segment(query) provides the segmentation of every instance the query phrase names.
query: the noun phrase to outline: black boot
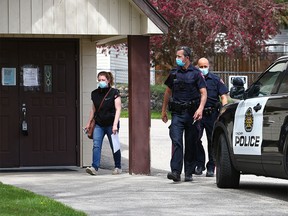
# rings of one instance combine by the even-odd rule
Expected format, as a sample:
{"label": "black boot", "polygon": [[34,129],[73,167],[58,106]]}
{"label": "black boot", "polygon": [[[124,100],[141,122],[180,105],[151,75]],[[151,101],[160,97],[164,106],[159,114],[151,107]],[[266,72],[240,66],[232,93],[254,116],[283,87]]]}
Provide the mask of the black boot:
{"label": "black boot", "polygon": [[167,178],[174,181],[174,182],[178,182],[182,180],[181,179],[180,174],[174,171],[173,172],[169,172],[167,175]]}

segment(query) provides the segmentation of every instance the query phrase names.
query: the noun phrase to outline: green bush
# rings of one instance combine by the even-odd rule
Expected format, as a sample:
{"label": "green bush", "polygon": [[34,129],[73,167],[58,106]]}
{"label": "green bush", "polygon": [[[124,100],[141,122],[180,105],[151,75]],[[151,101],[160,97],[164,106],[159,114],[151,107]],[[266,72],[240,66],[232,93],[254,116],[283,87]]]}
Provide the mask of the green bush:
{"label": "green bush", "polygon": [[162,108],[162,104],[164,96],[164,94],[166,87],[165,85],[152,85],[150,86],[151,96],[151,110],[155,112],[161,112]]}

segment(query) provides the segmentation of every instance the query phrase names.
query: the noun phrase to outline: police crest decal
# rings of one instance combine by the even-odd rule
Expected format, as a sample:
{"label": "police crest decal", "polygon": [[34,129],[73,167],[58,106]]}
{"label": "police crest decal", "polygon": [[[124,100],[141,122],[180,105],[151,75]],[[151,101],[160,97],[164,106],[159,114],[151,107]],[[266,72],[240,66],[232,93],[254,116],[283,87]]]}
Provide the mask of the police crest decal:
{"label": "police crest decal", "polygon": [[250,107],[246,110],[245,114],[244,123],[244,127],[246,132],[251,132],[253,128],[254,119],[253,117],[252,108]]}
{"label": "police crest decal", "polygon": [[[234,118],[233,133],[233,150],[234,154],[245,155],[261,155],[261,148],[263,137],[263,112],[267,102],[268,97],[262,97],[260,98],[253,98],[240,101],[236,109]],[[259,112],[254,112],[253,107],[259,103],[263,108],[257,111]]]}

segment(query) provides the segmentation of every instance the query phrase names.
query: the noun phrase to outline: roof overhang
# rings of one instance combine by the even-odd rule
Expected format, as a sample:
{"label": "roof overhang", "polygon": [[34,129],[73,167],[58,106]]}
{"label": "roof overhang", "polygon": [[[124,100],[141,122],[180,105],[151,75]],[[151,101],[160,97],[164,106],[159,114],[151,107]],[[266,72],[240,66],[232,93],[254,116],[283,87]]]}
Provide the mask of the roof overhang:
{"label": "roof overhang", "polygon": [[169,29],[170,25],[168,22],[157,10],[148,0],[129,0],[132,4],[136,5],[154,24],[165,34],[167,34]]}
{"label": "roof overhang", "polygon": [[94,40],[92,41],[95,41],[97,46],[105,45],[106,46],[108,45],[109,46],[117,44],[124,43],[127,41],[127,36],[125,35],[121,35],[117,36],[109,36],[106,38],[104,38],[100,39],[96,37],[92,39]]}

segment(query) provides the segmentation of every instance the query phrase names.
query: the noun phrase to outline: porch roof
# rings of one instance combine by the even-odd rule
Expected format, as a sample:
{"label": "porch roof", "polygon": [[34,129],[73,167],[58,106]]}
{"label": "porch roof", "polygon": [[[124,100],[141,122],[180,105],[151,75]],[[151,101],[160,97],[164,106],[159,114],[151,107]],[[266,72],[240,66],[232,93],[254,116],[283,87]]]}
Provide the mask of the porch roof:
{"label": "porch roof", "polygon": [[168,32],[169,24],[165,19],[151,4],[148,0],[83,0],[79,1],[71,0],[49,0],[29,1],[13,0],[15,1],[3,0],[0,3],[0,12],[1,16],[0,23],[0,35],[10,35],[17,36],[21,35],[25,37],[44,35],[53,35],[73,37],[98,36],[115,36],[163,34]]}

